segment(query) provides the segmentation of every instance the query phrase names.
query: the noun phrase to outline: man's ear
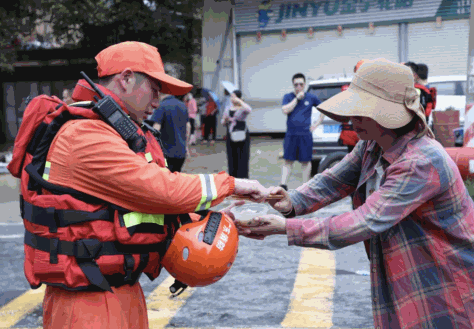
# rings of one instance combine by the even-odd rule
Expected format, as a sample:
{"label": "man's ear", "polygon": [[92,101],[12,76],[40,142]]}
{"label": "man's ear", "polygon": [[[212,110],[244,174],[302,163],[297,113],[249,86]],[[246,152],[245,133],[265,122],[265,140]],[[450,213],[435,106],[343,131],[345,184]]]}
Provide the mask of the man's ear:
{"label": "man's ear", "polygon": [[119,81],[119,85],[120,89],[124,92],[129,92],[132,90],[136,83],[136,76],[133,71],[129,68],[125,68],[120,74]]}

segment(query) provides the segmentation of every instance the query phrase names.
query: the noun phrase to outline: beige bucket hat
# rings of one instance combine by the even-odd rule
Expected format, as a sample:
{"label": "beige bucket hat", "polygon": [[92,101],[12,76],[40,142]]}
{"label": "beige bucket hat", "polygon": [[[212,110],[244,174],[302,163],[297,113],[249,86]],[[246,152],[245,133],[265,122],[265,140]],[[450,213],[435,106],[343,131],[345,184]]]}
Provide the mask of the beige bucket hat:
{"label": "beige bucket hat", "polygon": [[420,103],[418,95],[414,86],[414,77],[409,67],[380,58],[373,60],[366,60],[357,71],[348,89],[334,96],[317,106],[322,113],[339,122],[347,122],[353,116],[369,117],[385,128],[393,129],[400,128],[408,124],[416,114],[420,118],[424,128],[418,135],[425,133],[429,136],[434,138],[433,134],[427,125],[423,107]]}

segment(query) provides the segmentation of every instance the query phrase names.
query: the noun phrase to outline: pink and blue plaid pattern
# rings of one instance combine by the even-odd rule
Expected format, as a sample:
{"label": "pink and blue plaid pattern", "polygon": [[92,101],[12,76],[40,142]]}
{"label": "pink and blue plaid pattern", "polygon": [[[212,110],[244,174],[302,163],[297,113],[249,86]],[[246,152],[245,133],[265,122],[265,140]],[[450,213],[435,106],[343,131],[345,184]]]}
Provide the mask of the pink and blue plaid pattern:
{"label": "pink and blue plaid pattern", "polygon": [[373,141],[361,141],[339,164],[317,176],[297,189],[289,192],[297,215],[309,214],[354,192],[354,210],[334,217],[309,219],[295,218],[287,219],[287,232],[289,244],[335,250],[364,240],[370,258],[374,323],[376,328],[416,328],[461,329],[474,328],[474,202],[468,194],[456,165],[439,143],[429,137],[415,138],[414,132],[397,139],[396,144],[382,154],[382,163],[385,170],[380,187],[370,195],[366,195],[366,182],[373,173],[381,148]]}

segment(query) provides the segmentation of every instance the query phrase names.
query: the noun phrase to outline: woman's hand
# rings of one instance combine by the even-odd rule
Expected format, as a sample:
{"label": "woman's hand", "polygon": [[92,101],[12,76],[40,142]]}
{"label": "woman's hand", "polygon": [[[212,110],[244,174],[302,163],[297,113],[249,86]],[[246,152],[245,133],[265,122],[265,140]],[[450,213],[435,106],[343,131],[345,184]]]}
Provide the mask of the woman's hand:
{"label": "woman's hand", "polygon": [[286,219],[280,216],[272,214],[255,217],[249,221],[241,222],[237,219],[235,223],[239,233],[241,235],[251,238],[262,240],[269,235],[286,234]]}
{"label": "woman's hand", "polygon": [[281,187],[270,187],[269,190],[269,196],[276,195],[282,196],[282,198],[280,199],[270,199],[266,201],[276,210],[283,213],[287,213],[291,211],[292,209],[292,205],[290,197],[288,193]]}
{"label": "woman's hand", "polygon": [[229,206],[221,210],[220,212],[224,214],[235,222],[236,220],[234,215],[231,209],[237,206],[240,206],[246,203],[245,202],[244,200],[240,200],[238,201],[232,202]]}

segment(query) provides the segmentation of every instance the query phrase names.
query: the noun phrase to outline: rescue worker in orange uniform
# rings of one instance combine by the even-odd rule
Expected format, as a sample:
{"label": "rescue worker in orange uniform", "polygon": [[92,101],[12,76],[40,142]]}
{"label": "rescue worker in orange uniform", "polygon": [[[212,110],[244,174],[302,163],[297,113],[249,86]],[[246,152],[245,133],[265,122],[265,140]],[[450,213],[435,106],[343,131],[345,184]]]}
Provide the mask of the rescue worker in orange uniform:
{"label": "rescue worker in orange uniform", "polygon": [[[351,122],[341,123],[341,133],[339,139],[339,144],[347,146],[349,154],[353,149],[359,140],[359,138],[357,134],[353,129]],[[366,60],[363,59],[358,61],[354,67],[354,73],[356,73],[359,68]],[[341,91],[346,91],[349,87],[349,85],[344,85],[341,87]]]}
{"label": "rescue worker in orange uniform", "polygon": [[[32,288],[47,284],[43,305],[43,328],[149,328],[145,298],[138,279],[142,271],[152,279],[160,274],[162,254],[140,250],[137,256],[133,248],[152,246],[166,234],[178,228],[167,221],[168,214],[185,214],[208,209],[218,204],[232,194],[245,195],[258,202],[266,199],[265,188],[255,180],[236,179],[225,173],[193,175],[170,172],[165,166],[165,160],[157,141],[143,127],[143,121],[157,105],[160,92],[173,95],[184,95],[192,89],[191,85],[165,74],[160,54],[156,48],[140,42],[124,42],[106,48],[96,56],[100,90],[111,97],[133,121],[146,144],[146,149],[139,152],[134,151],[114,128],[104,120],[96,119],[67,120],[60,128],[49,146],[42,178],[34,178],[34,171],[27,169],[36,162],[29,153],[41,149],[41,143],[29,142],[26,155],[21,140],[22,132],[26,131],[34,118],[25,118],[15,142],[14,155],[9,167],[10,172],[21,179],[21,204],[25,227],[25,274]],[[73,93],[73,101],[93,101],[97,93],[84,80],[80,80]],[[38,96],[29,104],[39,110],[55,101],[59,108],[67,104],[56,98]],[[83,221],[88,218],[110,210],[111,218],[97,217],[102,220]],[[51,213],[57,227],[40,221]],[[52,193],[45,188],[45,183],[60,187],[60,192]],[[38,181],[43,180],[42,188],[34,189],[33,178]],[[107,276],[91,271],[90,266],[112,275]],[[122,254],[115,255],[111,250],[119,246]],[[72,225],[61,223],[68,220],[75,221]],[[92,198],[80,199],[82,194]],[[197,218],[190,213],[193,222]]]}

